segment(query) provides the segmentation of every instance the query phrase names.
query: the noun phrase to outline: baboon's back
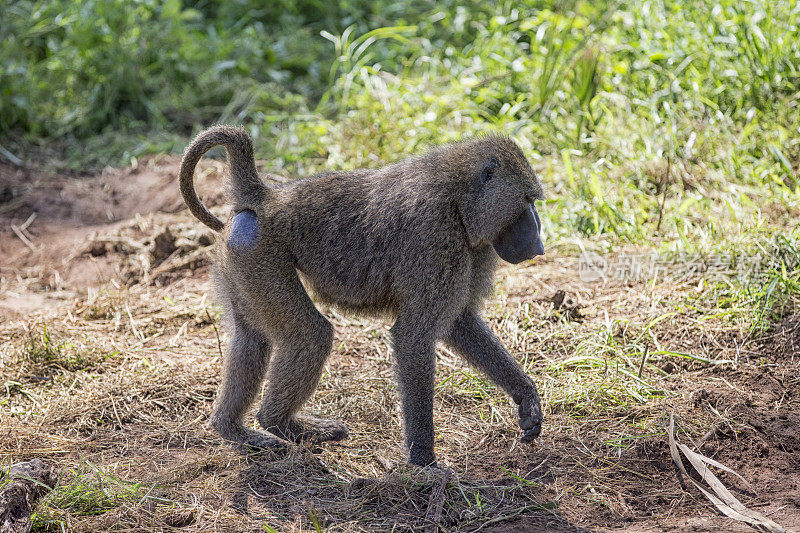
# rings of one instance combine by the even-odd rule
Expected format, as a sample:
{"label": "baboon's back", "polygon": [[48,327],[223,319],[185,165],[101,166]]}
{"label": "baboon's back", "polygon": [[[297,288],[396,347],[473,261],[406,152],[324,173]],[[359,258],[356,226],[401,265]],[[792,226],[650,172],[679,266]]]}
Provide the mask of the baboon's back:
{"label": "baboon's back", "polygon": [[321,175],[287,185],[282,195],[276,218],[285,216],[282,226],[287,236],[295,266],[320,299],[351,309],[368,312],[392,311],[407,291],[414,290],[414,272],[424,275],[429,263],[436,266],[441,260],[440,255],[454,245],[461,247],[466,245],[453,218],[452,209],[426,190],[431,184],[415,179],[413,167],[394,165],[383,169]]}

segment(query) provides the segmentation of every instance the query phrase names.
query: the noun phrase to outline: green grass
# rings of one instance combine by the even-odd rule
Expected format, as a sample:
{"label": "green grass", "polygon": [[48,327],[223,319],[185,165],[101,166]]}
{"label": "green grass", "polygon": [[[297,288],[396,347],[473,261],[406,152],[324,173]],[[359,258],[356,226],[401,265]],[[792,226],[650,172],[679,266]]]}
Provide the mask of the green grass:
{"label": "green grass", "polygon": [[62,478],[54,489],[50,492],[38,503],[32,516],[32,531],[42,532],[51,531],[62,531],[71,524],[66,521],[67,517],[72,521],[83,517],[99,515],[124,506],[137,506],[148,500],[163,503],[170,503],[152,494],[153,487],[144,486],[140,483],[127,481],[90,463],[85,463],[77,469],[62,474]]}
{"label": "green grass", "polygon": [[596,416],[615,412],[633,405],[644,405],[664,397],[667,393],[658,382],[661,373],[653,365],[651,338],[647,333],[655,320],[634,334],[628,321],[608,320],[605,324],[576,331],[572,328],[564,330],[565,342],[573,343],[566,358],[551,359],[545,354],[548,362],[544,370],[549,407],[554,411],[565,413],[572,417]]}
{"label": "green grass", "polygon": [[44,324],[28,332],[28,338],[21,351],[21,361],[41,370],[57,370],[73,372],[90,368],[111,355],[99,355],[95,349],[90,349],[85,345],[81,345],[69,340],[62,340],[53,335]]}
{"label": "green grass", "polygon": [[[554,346],[564,343],[551,357],[547,350],[543,355],[547,362],[543,374],[548,405],[555,412],[562,412],[576,418],[602,416],[637,406],[650,406],[671,395],[666,386],[674,370],[665,373],[664,368],[695,368],[712,365],[736,365],[739,357],[730,353],[721,355],[700,346],[684,349],[672,347],[671,329],[691,327],[695,336],[707,335],[724,339],[724,334],[737,334],[741,342],[746,342],[768,331],[784,319],[800,311],[800,235],[796,229],[785,234],[761,235],[721,243],[714,248],[698,250],[676,256],[654,256],[674,265],[666,268],[659,282],[670,283],[669,277],[678,277],[697,289],[682,290],[662,307],[673,311],[650,313],[644,312],[630,319],[613,319],[597,317],[580,328],[565,328],[551,338]],[[732,348],[730,341],[722,340],[721,344]]]}
{"label": "green grass", "polygon": [[[496,130],[513,136],[531,157],[551,192],[545,208],[547,237],[557,242],[577,235],[595,239],[608,249],[621,243],[656,243],[679,250],[707,246],[758,230],[784,228],[800,206],[800,195],[794,169],[798,160],[796,104],[800,78],[794,75],[799,55],[793,33],[800,17],[790,2],[771,4],[748,3],[745,13],[731,1],[714,7],[701,3],[667,3],[665,9],[611,8],[578,3],[573,11],[498,8],[492,17],[470,21],[477,40],[466,46],[437,49],[427,44],[423,19],[412,28],[384,28],[384,34],[326,36],[336,44],[337,57],[331,69],[333,83],[320,103],[298,114],[246,112],[241,119],[250,124],[270,168],[304,175],[328,168],[352,168],[395,159],[437,143]],[[383,64],[366,61],[370,47],[384,41],[409,42],[402,66],[389,72]],[[748,44],[767,30],[770,44],[767,50]],[[773,60],[741,61],[756,50]]]}
{"label": "green grass", "polygon": [[712,257],[727,261],[726,269],[730,274],[710,283],[708,288],[697,299],[716,310],[717,315],[733,320],[744,320],[750,333],[761,333],[800,309],[800,233],[795,229],[784,234],[780,233],[733,244],[725,242]]}

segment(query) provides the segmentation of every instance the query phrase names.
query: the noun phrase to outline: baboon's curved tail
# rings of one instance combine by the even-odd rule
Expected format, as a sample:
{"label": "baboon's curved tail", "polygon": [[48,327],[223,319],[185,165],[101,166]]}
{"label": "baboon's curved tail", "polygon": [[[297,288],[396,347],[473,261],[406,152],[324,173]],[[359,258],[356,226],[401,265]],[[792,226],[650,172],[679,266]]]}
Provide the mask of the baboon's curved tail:
{"label": "baboon's curved tail", "polygon": [[191,213],[207,226],[216,231],[221,231],[224,227],[224,223],[203,205],[194,188],[193,179],[195,167],[202,156],[212,147],[220,145],[226,148],[229,167],[233,199],[237,207],[247,207],[264,199],[266,188],[258,176],[255,165],[252,140],[244,129],[230,126],[218,125],[203,131],[187,146],[182,159],[179,178],[180,190],[184,200]]}

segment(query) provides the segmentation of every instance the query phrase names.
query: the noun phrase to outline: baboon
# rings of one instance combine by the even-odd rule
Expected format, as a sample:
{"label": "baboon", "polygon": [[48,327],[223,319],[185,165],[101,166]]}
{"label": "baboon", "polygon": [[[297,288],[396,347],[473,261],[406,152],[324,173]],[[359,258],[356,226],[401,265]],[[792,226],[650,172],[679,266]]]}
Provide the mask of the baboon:
{"label": "baboon", "polygon": [[[433,415],[435,344],[440,341],[467,360],[508,393],[517,405],[523,441],[531,441],[540,434],[542,415],[537,387],[481,319],[480,311],[491,290],[498,257],[515,264],[544,253],[535,201],[543,198],[543,188],[519,147],[507,137],[489,136],[447,145],[379,169],[326,173],[276,186],[264,184],[256,170],[251,137],[241,128],[218,125],[200,133],[185,150],[180,171],[180,189],[192,215],[224,236],[214,268],[218,296],[233,327],[233,338],[224,360],[223,376],[209,424],[225,439],[243,448],[277,448],[306,439],[317,442],[343,439],[349,435],[345,424],[298,413],[316,388],[332,346],[333,328],[309,297],[308,289],[318,301],[354,313],[383,316],[394,321],[390,330],[408,459],[415,465],[435,465]],[[195,166],[204,153],[218,144],[227,150],[229,173],[228,187],[232,211],[227,225],[205,208],[192,185]],[[242,418],[254,399],[266,374],[267,386],[256,417],[264,433],[244,426]]]}

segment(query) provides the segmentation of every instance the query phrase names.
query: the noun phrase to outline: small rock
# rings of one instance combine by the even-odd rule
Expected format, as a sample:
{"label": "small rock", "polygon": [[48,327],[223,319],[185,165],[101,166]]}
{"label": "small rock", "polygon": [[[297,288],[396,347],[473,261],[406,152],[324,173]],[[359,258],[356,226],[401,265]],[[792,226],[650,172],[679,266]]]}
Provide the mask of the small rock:
{"label": "small rock", "polygon": [[89,254],[94,257],[106,256],[108,250],[105,242],[93,242],[89,249]]}
{"label": "small rock", "polygon": [[165,229],[155,236],[153,247],[151,253],[154,263],[159,263],[165,259],[176,250],[176,238],[167,226]]}
{"label": "small rock", "polygon": [[575,296],[567,294],[565,290],[557,290],[550,299],[553,304],[553,310],[568,321],[582,322],[585,318],[581,311],[582,305],[577,302],[577,298]]}
{"label": "small rock", "polygon": [[180,528],[188,526],[194,523],[196,520],[195,514],[193,510],[182,510],[178,509],[171,512],[165,518],[165,522],[168,527]]}
{"label": "small rock", "polygon": [[10,186],[5,186],[0,189],[0,204],[10,202],[14,197],[14,192]]}

